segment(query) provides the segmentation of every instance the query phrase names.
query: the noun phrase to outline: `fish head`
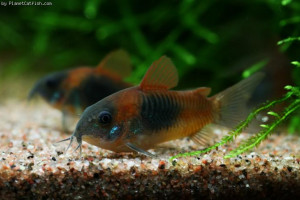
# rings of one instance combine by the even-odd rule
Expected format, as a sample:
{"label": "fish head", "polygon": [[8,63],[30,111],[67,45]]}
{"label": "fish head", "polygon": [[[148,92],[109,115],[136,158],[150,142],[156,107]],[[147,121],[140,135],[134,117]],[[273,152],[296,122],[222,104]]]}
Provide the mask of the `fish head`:
{"label": "fish head", "polygon": [[77,124],[76,128],[73,134],[79,144],[83,140],[93,145],[95,145],[105,149],[116,151],[118,147],[123,145],[130,130],[131,125],[137,115],[138,109],[137,99],[137,95],[136,89],[134,87],[122,90],[109,96],[86,108]]}
{"label": "fish head", "polygon": [[40,96],[46,101],[51,104],[55,104],[59,101],[64,97],[65,93],[62,87],[62,84],[68,75],[67,71],[60,71],[62,72],[57,72],[47,75],[36,82],[36,83],[30,92],[28,96],[29,101],[30,100],[34,97],[36,96]]}

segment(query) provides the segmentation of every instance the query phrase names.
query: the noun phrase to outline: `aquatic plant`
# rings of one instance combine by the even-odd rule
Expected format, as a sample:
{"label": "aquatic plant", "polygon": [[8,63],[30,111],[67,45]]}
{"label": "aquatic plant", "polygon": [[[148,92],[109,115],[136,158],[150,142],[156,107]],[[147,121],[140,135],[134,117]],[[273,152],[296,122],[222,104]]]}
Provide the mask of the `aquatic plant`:
{"label": "aquatic plant", "polygon": [[[170,158],[170,160],[181,157],[190,156],[195,156],[204,153],[208,152],[220,146],[224,145],[233,141],[237,136],[241,134],[256,117],[260,113],[264,111],[268,111],[267,114],[274,117],[276,119],[269,124],[261,124],[261,130],[257,133],[241,143],[237,148],[231,151],[223,157],[228,158],[234,157],[247,151],[257,146],[264,140],[283,122],[300,108],[300,87],[287,85],[285,88],[287,91],[285,95],[282,98],[265,103],[260,106],[249,114],[247,118],[220,140],[221,141],[213,145],[202,150],[191,152],[184,153],[176,155]],[[289,48],[291,43],[296,41],[300,41],[300,36],[291,36],[277,42],[277,45],[283,45],[281,50],[285,51]],[[261,70],[267,61],[266,60],[263,60],[250,67],[244,71],[243,76],[247,77],[256,71]],[[300,116],[294,115],[291,119],[288,128],[289,128],[288,132],[292,133],[296,131],[295,130],[300,128]],[[300,18],[295,16],[285,20],[280,21],[281,26],[285,26],[286,24],[299,22]],[[284,110],[279,113],[272,111],[271,108],[278,104],[282,104],[283,103],[288,103]],[[296,67],[296,68],[300,68],[300,61],[293,61],[290,63]],[[281,2],[283,6],[290,4],[293,0],[284,0]],[[300,80],[297,77],[295,81],[296,82]],[[293,73],[297,75],[297,72]]]}
{"label": "aquatic plant", "polygon": [[[282,10],[281,1],[266,1],[262,0],[248,1],[239,1],[233,0],[223,1],[207,0],[197,1],[193,0],[175,1],[146,1],[142,4],[136,0],[111,1],[95,0],[80,0],[75,2],[71,1],[54,1],[52,6],[39,7],[35,6],[14,6],[12,11],[3,7],[0,13],[1,20],[0,25],[0,58],[1,62],[0,77],[0,86],[4,77],[38,73],[38,75],[83,65],[94,66],[110,51],[120,48],[127,50],[130,54],[135,68],[129,81],[138,84],[150,64],[164,54],[171,57],[179,71],[180,79],[179,88],[193,88],[199,86],[209,86],[213,88],[213,92],[220,91],[234,83],[241,77],[236,76],[248,66],[262,59],[261,56],[269,53],[275,49],[274,41],[283,34],[278,27],[278,20],[284,16],[289,20],[282,22],[283,26],[289,26],[295,19],[289,16],[299,11],[298,5],[292,6],[295,1],[286,1],[282,4],[292,10]],[[298,48],[291,48],[296,52]],[[293,51],[289,55],[294,56]]]}

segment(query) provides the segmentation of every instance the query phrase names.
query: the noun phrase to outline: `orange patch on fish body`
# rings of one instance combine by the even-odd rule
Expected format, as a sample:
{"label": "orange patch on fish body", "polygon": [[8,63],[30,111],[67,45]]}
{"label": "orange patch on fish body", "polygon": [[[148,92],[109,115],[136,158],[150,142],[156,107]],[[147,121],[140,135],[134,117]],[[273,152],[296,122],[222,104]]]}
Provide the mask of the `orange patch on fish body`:
{"label": "orange patch on fish body", "polygon": [[62,85],[63,88],[67,90],[70,90],[81,85],[79,84],[82,84],[82,81],[94,73],[96,71],[92,68],[88,67],[82,67],[74,69],[69,72],[67,77],[64,81]]}

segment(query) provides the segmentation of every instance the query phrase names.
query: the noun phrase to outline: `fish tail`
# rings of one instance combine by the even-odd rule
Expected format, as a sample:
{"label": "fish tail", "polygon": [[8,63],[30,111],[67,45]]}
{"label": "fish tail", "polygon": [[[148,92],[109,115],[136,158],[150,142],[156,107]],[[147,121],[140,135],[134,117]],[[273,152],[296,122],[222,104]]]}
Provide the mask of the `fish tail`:
{"label": "fish tail", "polygon": [[237,126],[241,121],[245,120],[250,111],[250,110],[247,106],[247,101],[249,100],[255,89],[262,80],[265,74],[259,72],[245,79],[223,91],[211,97],[214,107],[216,115],[214,118],[214,123],[231,128]]}

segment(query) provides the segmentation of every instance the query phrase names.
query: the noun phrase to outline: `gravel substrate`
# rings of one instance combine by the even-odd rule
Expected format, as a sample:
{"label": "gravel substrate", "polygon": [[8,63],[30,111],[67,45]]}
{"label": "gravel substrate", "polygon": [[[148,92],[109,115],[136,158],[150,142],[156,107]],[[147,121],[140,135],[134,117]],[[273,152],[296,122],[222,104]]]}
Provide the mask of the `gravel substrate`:
{"label": "gravel substrate", "polygon": [[[182,158],[169,163],[169,157],[180,152],[200,149],[192,141],[185,139],[169,142],[150,152],[158,155],[157,159],[128,153],[119,154],[101,149],[83,142],[83,155],[79,158],[79,152],[74,152],[70,149],[67,154],[63,153],[69,143],[54,143],[69,136],[61,132],[61,117],[59,112],[50,108],[46,105],[41,103],[30,104],[18,101],[10,100],[0,104],[0,199],[123,199],[135,199],[139,198],[154,199],[234,199],[238,198],[249,199],[300,199],[300,137],[281,134],[274,134],[258,148],[253,152],[230,159],[223,159],[224,154],[250,135],[242,134],[232,146],[222,147],[207,154],[196,157]],[[216,130],[216,135],[220,135],[222,131]]]}

